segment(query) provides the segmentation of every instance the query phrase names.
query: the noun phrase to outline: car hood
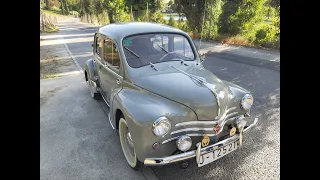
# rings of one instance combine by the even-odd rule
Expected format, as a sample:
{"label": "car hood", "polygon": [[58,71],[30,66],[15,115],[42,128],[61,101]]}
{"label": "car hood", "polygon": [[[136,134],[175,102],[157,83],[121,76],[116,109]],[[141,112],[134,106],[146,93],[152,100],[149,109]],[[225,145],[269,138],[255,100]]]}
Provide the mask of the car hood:
{"label": "car hood", "polygon": [[[180,103],[194,110],[199,120],[213,120],[218,118],[223,114],[227,107],[229,95],[231,92],[228,86],[224,84],[221,80],[209,71],[200,65],[201,66],[177,66],[178,70],[173,67],[168,67],[160,69],[150,74],[149,73],[141,75],[133,81],[138,86],[144,89],[152,92],[159,95]],[[189,74],[204,78],[208,84],[209,84],[210,88],[202,85],[193,80],[187,75],[179,70],[183,71]]]}

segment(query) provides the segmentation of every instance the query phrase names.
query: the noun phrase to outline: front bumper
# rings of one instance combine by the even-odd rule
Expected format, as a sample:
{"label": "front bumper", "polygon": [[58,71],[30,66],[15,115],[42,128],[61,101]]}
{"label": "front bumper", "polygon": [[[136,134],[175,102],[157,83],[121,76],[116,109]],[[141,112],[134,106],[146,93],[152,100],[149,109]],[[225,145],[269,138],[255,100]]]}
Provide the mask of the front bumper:
{"label": "front bumper", "polygon": [[[196,157],[196,150],[192,150],[194,151],[190,151],[176,155],[160,158],[147,158],[144,160],[144,164],[147,166],[159,166],[168,164],[185,160]],[[201,148],[200,154],[202,155],[217,149],[223,146],[235,141],[239,139],[239,135],[237,134],[227,139],[225,139],[214,144],[203,148]],[[243,133],[245,133],[249,130],[254,126],[255,126],[258,120],[258,118],[255,118],[254,122],[243,130]]]}

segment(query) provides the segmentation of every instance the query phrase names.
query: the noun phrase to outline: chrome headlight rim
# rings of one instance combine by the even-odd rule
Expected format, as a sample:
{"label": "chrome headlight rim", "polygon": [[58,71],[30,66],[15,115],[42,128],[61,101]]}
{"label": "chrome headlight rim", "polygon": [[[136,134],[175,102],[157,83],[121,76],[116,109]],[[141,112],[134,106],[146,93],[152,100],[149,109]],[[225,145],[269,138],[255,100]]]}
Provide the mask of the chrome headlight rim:
{"label": "chrome headlight rim", "polygon": [[[171,124],[167,117],[161,116],[163,117],[160,117],[154,122],[152,127],[152,131],[154,135],[159,137],[164,136],[169,133],[169,132],[171,128]],[[157,134],[156,131],[155,131],[158,126],[161,126],[162,123],[167,123],[168,127],[168,128],[166,132],[162,134]]]}
{"label": "chrome headlight rim", "polygon": [[[252,107],[254,98],[253,97],[250,93],[246,93],[248,94],[245,94],[241,100],[241,108],[247,111],[249,111],[251,108]],[[252,100],[252,102],[250,106],[246,108],[245,106],[244,108],[244,103],[247,103],[245,101],[249,98],[253,99]]]}
{"label": "chrome headlight rim", "polygon": [[[181,151],[186,152],[184,151],[188,151],[191,147],[192,145],[192,140],[190,136],[186,135],[183,135],[179,137],[176,141],[177,148]],[[186,149],[182,149],[181,147],[181,143],[184,141],[190,142],[189,143],[189,144]]]}

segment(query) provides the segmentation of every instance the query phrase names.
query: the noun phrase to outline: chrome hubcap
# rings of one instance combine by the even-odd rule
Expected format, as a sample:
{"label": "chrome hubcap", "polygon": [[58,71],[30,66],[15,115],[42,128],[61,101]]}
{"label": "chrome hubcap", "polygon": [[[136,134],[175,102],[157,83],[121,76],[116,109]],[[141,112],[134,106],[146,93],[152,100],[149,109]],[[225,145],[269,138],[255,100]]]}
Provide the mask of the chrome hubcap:
{"label": "chrome hubcap", "polygon": [[133,144],[130,132],[128,132],[127,135],[127,140],[130,147],[133,148],[134,147]]}

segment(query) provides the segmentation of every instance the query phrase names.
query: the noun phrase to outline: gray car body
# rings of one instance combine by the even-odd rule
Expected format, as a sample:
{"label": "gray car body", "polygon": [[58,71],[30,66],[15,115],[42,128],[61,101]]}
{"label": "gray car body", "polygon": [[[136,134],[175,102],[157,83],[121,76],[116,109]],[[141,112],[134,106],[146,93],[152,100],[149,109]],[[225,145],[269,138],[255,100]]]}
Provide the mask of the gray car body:
{"label": "gray car body", "polygon": [[[232,83],[221,80],[207,69],[201,64],[199,66],[200,59],[197,49],[193,41],[188,34],[178,29],[169,26],[152,23],[130,22],[132,23],[118,23],[112,24],[99,28],[97,34],[111,38],[116,43],[120,56],[121,64],[120,70],[116,72],[114,79],[103,78],[97,69],[99,62],[96,55],[87,61],[85,65],[86,80],[91,80],[97,83],[98,91],[102,91],[101,83],[114,83],[118,79],[122,82],[118,85],[114,85],[110,90],[110,94],[104,98],[110,108],[109,120],[113,128],[117,129],[120,116],[123,115],[128,125],[134,145],[138,160],[142,162],[147,158],[154,157],[153,158],[171,156],[177,149],[175,141],[162,144],[162,142],[176,136],[169,133],[182,128],[174,126],[178,123],[192,121],[212,121],[217,119],[218,112],[217,101],[214,95],[208,88],[198,85],[185,74],[171,67],[173,66],[190,74],[202,77],[209,83],[213,85],[220,102],[220,115],[224,113],[228,108],[234,107],[233,112],[238,115],[242,115],[247,112],[241,108],[240,102],[243,96],[249,92],[249,91]],[[195,54],[195,60],[186,62],[188,66],[182,65],[180,61],[163,62],[155,64],[158,71],[156,71],[148,65],[138,68],[131,68],[127,63],[122,45],[122,41],[126,36],[146,33],[177,33],[183,35],[188,39]],[[152,131],[152,126],[155,120],[162,116],[167,117],[171,123],[171,131],[163,137],[155,136]],[[195,136],[191,138],[193,142],[191,149],[195,149],[196,142],[201,142],[202,136]],[[211,142],[216,143],[222,135],[227,133],[227,131],[210,138]],[[160,149],[154,150],[151,146],[156,142],[160,142]],[[210,131],[201,131],[201,134],[210,134]]]}

